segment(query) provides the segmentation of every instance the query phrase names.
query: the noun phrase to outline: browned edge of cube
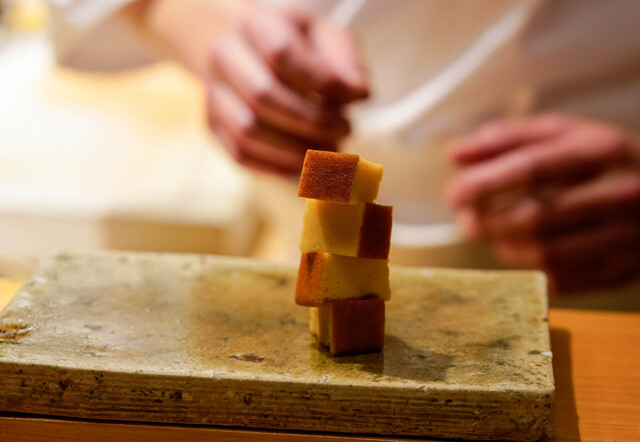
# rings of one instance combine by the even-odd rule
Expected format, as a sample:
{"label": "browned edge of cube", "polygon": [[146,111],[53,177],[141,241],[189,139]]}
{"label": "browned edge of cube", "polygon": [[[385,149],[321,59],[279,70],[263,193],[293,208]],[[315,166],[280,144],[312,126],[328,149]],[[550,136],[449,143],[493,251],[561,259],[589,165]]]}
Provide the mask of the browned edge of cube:
{"label": "browned edge of cube", "polygon": [[385,206],[367,202],[364,207],[358,247],[357,256],[361,258],[382,259],[388,259],[390,248],[390,244],[392,224],[392,218],[393,206]]}
{"label": "browned edge of cube", "polygon": [[299,197],[344,203],[349,203],[355,176],[359,155],[315,150],[310,149],[306,152],[298,190]]}
{"label": "browned edge of cube", "polygon": [[295,303],[302,306],[316,307],[321,305],[318,298],[318,292],[322,274],[323,268],[325,264],[325,257],[324,253],[314,252],[302,252],[299,266],[294,299]]}

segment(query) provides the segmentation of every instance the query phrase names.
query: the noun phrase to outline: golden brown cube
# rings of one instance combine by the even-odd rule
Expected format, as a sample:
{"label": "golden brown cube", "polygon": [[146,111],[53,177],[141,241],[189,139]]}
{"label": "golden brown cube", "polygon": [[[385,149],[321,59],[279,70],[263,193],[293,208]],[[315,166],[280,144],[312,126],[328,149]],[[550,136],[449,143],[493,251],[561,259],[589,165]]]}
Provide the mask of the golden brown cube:
{"label": "golden brown cube", "polygon": [[333,356],[382,351],[384,344],[385,314],[385,305],[383,300],[375,299],[368,300],[344,301],[338,301],[316,308],[311,308],[310,325],[310,331],[322,345],[328,347]]}
{"label": "golden brown cube", "polygon": [[312,150],[307,150],[299,185],[298,196],[306,198],[344,203],[355,204],[363,202],[374,202],[377,196],[383,170],[382,166],[369,162],[354,154],[332,152]]}

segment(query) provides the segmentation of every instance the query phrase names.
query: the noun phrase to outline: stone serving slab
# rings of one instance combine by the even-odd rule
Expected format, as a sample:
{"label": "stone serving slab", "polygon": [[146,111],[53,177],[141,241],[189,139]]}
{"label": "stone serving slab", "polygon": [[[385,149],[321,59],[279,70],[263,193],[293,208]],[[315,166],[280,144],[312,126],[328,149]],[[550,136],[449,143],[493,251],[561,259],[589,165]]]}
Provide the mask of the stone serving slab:
{"label": "stone serving slab", "polygon": [[333,357],[313,342],[308,331],[308,309],[293,304],[296,266],[217,256],[119,253],[60,253],[42,265],[0,316],[0,410],[99,419],[223,425],[249,427],[485,439],[536,440],[543,435],[554,393],[544,276],[535,272],[496,272],[391,267],[392,300],[388,302],[385,353]]}

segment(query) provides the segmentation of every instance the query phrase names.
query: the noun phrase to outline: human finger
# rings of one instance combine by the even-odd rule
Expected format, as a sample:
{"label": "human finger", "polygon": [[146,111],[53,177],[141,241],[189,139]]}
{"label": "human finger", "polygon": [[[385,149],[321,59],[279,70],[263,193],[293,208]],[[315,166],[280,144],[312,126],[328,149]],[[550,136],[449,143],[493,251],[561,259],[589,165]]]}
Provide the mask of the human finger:
{"label": "human finger", "polygon": [[240,163],[246,163],[249,159],[253,162],[259,162],[266,167],[289,174],[295,174],[300,172],[305,154],[307,148],[314,148],[335,149],[335,146],[319,146],[306,141],[287,135],[261,124],[238,96],[229,88],[223,84],[214,84],[210,91],[210,122],[214,131],[225,133],[227,143],[226,147],[230,154]]}
{"label": "human finger", "polygon": [[321,100],[328,100],[343,103],[364,97],[363,90],[353,86],[354,80],[350,74],[345,74],[343,67],[335,68],[330,60],[326,60],[314,43],[311,34],[315,18],[291,9],[259,8],[248,16],[244,23],[243,32],[247,39],[273,70],[279,79],[289,87],[298,91],[304,95],[314,96]]}
{"label": "human finger", "polygon": [[640,249],[632,247],[626,247],[592,261],[570,268],[557,267],[546,271],[553,291],[559,294],[564,294],[607,287],[628,282],[640,276]]}
{"label": "human finger", "polygon": [[336,98],[340,102],[352,101],[366,98],[370,95],[368,76],[363,58],[352,33],[346,29],[327,20],[322,19],[315,22],[311,30],[311,37],[318,54],[334,71],[342,83],[347,86],[346,91],[336,91],[342,95]]}
{"label": "human finger", "polygon": [[462,207],[457,214],[457,224],[464,237],[471,240],[479,240],[486,239],[487,235],[484,225],[485,221],[482,219],[482,215],[478,208],[468,207]]}
{"label": "human finger", "polygon": [[539,142],[549,138],[555,137],[562,133],[575,119],[561,114],[547,114],[540,116],[503,119],[492,121],[484,124],[470,134],[452,141],[447,150],[448,160],[460,165],[466,165],[485,160],[518,146]]}
{"label": "human finger", "polygon": [[238,164],[254,171],[263,173],[286,176],[291,175],[291,171],[288,169],[284,169],[276,166],[272,166],[260,160],[254,159],[239,149],[234,140],[234,138],[226,127],[216,118],[212,118],[209,123],[212,130],[218,140],[225,149]]}
{"label": "human finger", "polygon": [[483,207],[465,208],[467,220],[465,226],[474,237],[480,236],[499,237],[535,237],[566,229],[571,226],[605,218],[622,217],[640,213],[640,172],[629,167],[604,174],[587,181],[558,187],[542,196],[536,195],[534,191],[521,197],[513,205],[497,210]]}
{"label": "human finger", "polygon": [[295,174],[288,168],[283,168],[254,158],[238,145],[236,139],[229,129],[215,116],[210,119],[209,124],[212,133],[220,144],[227,152],[236,163],[253,171],[282,176],[292,176]]}
{"label": "human finger", "polygon": [[467,204],[475,204],[501,193],[528,186],[540,181],[557,180],[565,180],[570,177],[603,169],[624,158],[627,153],[626,147],[622,139],[616,138],[587,139],[583,136],[574,136],[554,138],[522,147],[480,163],[472,165],[459,172],[448,187],[446,196],[450,204],[457,207]]}
{"label": "human finger", "polygon": [[608,254],[617,247],[635,247],[640,249],[640,217],[628,219],[611,220],[550,238],[531,238],[527,240],[497,239],[494,248],[499,259],[505,264],[516,267],[533,268],[551,268],[585,262],[599,256]]}
{"label": "human finger", "polygon": [[351,127],[339,108],[323,107],[306,99],[282,85],[272,74],[250,47],[238,37],[229,37],[224,43],[219,45],[214,54],[214,64],[220,78],[231,85],[258,117],[262,121],[283,131],[320,143],[334,143],[348,134]]}

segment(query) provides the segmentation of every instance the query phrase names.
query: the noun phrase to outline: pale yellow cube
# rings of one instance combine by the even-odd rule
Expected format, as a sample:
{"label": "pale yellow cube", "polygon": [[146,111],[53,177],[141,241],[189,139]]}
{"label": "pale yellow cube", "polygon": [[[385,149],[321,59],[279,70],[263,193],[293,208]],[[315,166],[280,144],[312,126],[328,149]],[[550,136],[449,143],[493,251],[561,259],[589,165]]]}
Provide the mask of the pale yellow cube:
{"label": "pale yellow cube", "polygon": [[323,252],[352,257],[376,259],[387,259],[389,253],[392,222],[392,208],[371,203],[363,203],[356,205],[343,204],[309,199],[306,204],[300,246],[301,252]]}
{"label": "pale yellow cube", "polygon": [[295,293],[295,301],[298,305],[309,306],[319,306],[329,302],[342,300],[373,299],[390,300],[389,271],[387,260],[352,258],[321,252],[317,253],[303,253],[301,259],[299,267]]}
{"label": "pale yellow cube", "polygon": [[377,199],[379,188],[383,173],[383,166],[367,161],[360,157],[357,165],[350,197],[350,204],[356,204],[362,202],[372,202]]}

